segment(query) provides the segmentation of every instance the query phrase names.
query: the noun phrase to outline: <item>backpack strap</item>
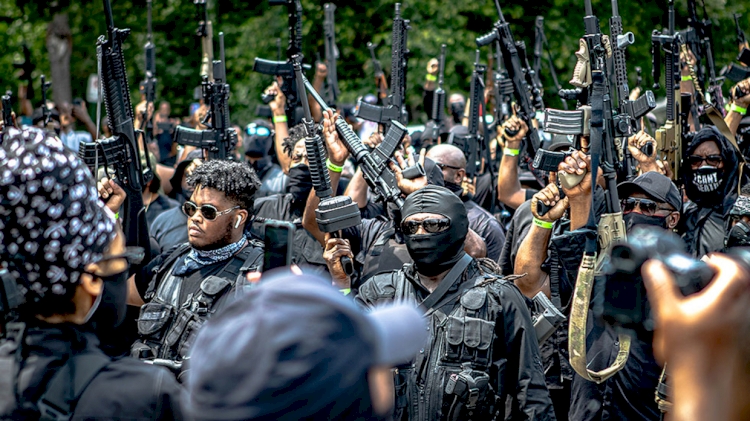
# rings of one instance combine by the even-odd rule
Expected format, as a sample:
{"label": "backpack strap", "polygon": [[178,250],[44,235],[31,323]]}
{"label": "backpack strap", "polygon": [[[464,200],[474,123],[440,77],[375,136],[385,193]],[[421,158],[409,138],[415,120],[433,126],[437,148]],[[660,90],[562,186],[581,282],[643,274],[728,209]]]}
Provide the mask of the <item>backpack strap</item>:
{"label": "backpack strap", "polygon": [[46,389],[37,404],[40,412],[40,421],[66,421],[70,419],[81,396],[91,382],[103,368],[110,363],[111,359],[102,353],[87,352],[70,357],[63,366],[59,368],[52,378],[47,384]]}

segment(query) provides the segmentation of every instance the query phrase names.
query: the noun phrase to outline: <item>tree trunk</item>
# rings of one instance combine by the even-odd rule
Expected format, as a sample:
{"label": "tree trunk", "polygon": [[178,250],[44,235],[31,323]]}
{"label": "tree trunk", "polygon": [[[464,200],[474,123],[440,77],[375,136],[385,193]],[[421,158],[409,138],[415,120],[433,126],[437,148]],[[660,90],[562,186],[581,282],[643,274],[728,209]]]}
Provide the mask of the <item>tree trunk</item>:
{"label": "tree trunk", "polygon": [[72,94],[70,70],[70,62],[72,51],[72,37],[67,13],[56,13],[47,28],[46,43],[50,61],[52,86],[51,87],[53,100],[55,104],[59,104],[72,101]]}

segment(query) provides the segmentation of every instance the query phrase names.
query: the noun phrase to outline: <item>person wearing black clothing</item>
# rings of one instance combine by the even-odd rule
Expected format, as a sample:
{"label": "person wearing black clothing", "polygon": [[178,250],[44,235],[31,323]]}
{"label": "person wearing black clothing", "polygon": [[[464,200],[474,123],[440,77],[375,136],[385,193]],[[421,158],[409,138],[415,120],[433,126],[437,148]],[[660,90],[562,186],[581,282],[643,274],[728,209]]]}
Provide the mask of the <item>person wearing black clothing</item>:
{"label": "person wearing black clothing", "polygon": [[[555,416],[544,379],[536,338],[526,302],[515,286],[485,269],[463,250],[469,223],[465,206],[454,193],[442,187],[428,185],[407,197],[402,210],[403,219],[401,223],[408,251],[414,262],[399,270],[374,276],[360,287],[356,300],[367,307],[400,300],[421,304],[427,310],[430,341],[410,365],[400,367],[396,376],[397,404],[395,420],[490,419],[499,414],[499,419],[524,420],[554,420]],[[507,396],[512,402],[510,412],[502,416]],[[336,249],[342,239],[329,239],[329,245]],[[475,391],[464,395],[461,391],[468,383]]]}
{"label": "person wearing black clothing", "polygon": [[258,119],[246,126],[243,136],[243,147],[246,161],[252,166],[261,182],[261,186],[257,194],[258,198],[276,194],[281,194],[286,192],[287,177],[279,165],[274,162],[271,154],[274,144],[274,138],[275,134],[272,125],[264,120]]}
{"label": "person wearing black clothing", "polygon": [[708,126],[695,133],[685,153],[685,160],[683,180],[689,202],[684,205],[681,223],[678,229],[687,245],[690,253],[697,257],[701,257],[711,252],[723,250],[725,236],[729,231],[729,213],[738,195],[738,187],[748,176],[743,173],[741,181],[739,175],[739,154],[727,138],[713,126]]}
{"label": "person wearing black clothing", "polygon": [[485,242],[487,246],[487,257],[497,262],[500,256],[501,250],[505,241],[505,233],[499,223],[489,212],[482,208],[463,192],[462,184],[466,174],[466,159],[462,151],[453,145],[441,144],[433,147],[427,153],[427,157],[433,160],[442,171],[445,182],[445,187],[452,191],[462,199],[467,211],[471,229],[479,235]]}
{"label": "person wearing black clothing", "polygon": [[101,419],[157,420],[181,419],[179,386],[166,369],[147,365],[130,358],[111,359],[99,347],[99,334],[115,329],[124,320],[129,264],[138,264],[144,256],[143,249],[125,248],[125,239],[114,218],[99,199],[92,176],[83,163],[58,140],[37,129],[19,130],[11,129],[3,135],[0,164],[4,170],[0,191],[0,265],[8,270],[2,275],[7,281],[1,287],[6,298],[16,292],[22,297],[2,317],[13,321],[2,328],[4,336],[0,346],[0,419],[38,419],[42,410],[48,416],[57,416],[74,420]]}
{"label": "person wearing black clothing", "polygon": [[188,218],[188,243],[179,245],[157,257],[132,279],[134,289],[146,304],[132,297],[130,305],[142,305],[138,325],[140,339],[132,346],[131,355],[156,362],[169,361],[164,364],[177,370],[186,356],[198,330],[205,320],[228,303],[245,284],[245,274],[261,270],[263,255],[262,244],[245,236],[245,226],[251,218],[255,192],[260,184],[252,169],[244,163],[222,160],[210,160],[195,169],[187,181],[194,189],[191,199],[181,206]]}

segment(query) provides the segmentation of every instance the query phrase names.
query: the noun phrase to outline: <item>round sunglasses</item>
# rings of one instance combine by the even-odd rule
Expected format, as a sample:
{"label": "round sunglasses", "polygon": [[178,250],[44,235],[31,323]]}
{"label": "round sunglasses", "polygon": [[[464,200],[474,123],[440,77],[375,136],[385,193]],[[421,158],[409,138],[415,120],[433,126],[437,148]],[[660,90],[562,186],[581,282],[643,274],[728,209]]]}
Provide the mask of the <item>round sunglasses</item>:
{"label": "round sunglasses", "polygon": [[227,214],[234,210],[239,209],[241,206],[236,206],[226,210],[220,211],[215,207],[213,205],[205,204],[198,207],[194,202],[190,201],[186,201],[182,206],[182,210],[185,215],[189,217],[193,217],[199,209],[204,219],[211,221],[215,220],[219,216]]}

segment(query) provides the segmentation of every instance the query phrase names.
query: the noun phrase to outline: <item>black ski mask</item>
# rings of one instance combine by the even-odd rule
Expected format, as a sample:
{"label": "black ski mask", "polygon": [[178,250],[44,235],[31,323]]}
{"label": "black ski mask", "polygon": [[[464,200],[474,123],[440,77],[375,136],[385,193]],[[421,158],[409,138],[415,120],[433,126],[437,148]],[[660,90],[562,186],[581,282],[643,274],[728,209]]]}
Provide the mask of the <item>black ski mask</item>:
{"label": "black ski mask", "polygon": [[684,168],[683,179],[686,190],[687,197],[700,207],[711,208],[725,206],[731,206],[731,202],[726,199],[734,197],[738,180],[738,156],[730,142],[714,126],[707,126],[695,133],[684,155],[688,156],[693,155],[695,150],[703,143],[709,141],[715,141],[722,155],[723,168],[719,169],[715,167],[705,165],[695,170],[688,165]]}
{"label": "black ski mask", "polygon": [[658,227],[665,229],[668,229],[666,217],[652,216],[647,216],[640,213],[634,212],[630,212],[630,213],[623,215],[623,221],[625,225],[626,232],[630,232],[633,227],[639,225],[646,225]]}
{"label": "black ski mask", "polygon": [[288,184],[289,193],[291,193],[295,202],[300,203],[305,203],[309,195],[313,189],[312,180],[310,170],[307,165],[297,165],[297,166],[290,168],[288,176]]}
{"label": "black ski mask", "polygon": [[93,327],[96,332],[101,333],[105,335],[121,325],[125,319],[128,290],[128,279],[129,271],[126,270],[121,273],[101,278],[103,282],[103,291],[97,307],[89,320],[89,324]]}
{"label": "black ski mask", "polygon": [[450,109],[452,117],[454,123],[460,124],[463,118],[464,114],[465,106],[465,102],[462,101],[450,103]]}
{"label": "black ski mask", "polygon": [[463,256],[464,241],[468,233],[469,223],[466,209],[462,201],[451,191],[443,187],[429,185],[408,196],[402,209],[403,221],[414,214],[429,213],[442,215],[450,219],[450,225],[447,230],[436,233],[405,235],[406,246],[418,272],[427,276],[435,276],[448,270]]}

